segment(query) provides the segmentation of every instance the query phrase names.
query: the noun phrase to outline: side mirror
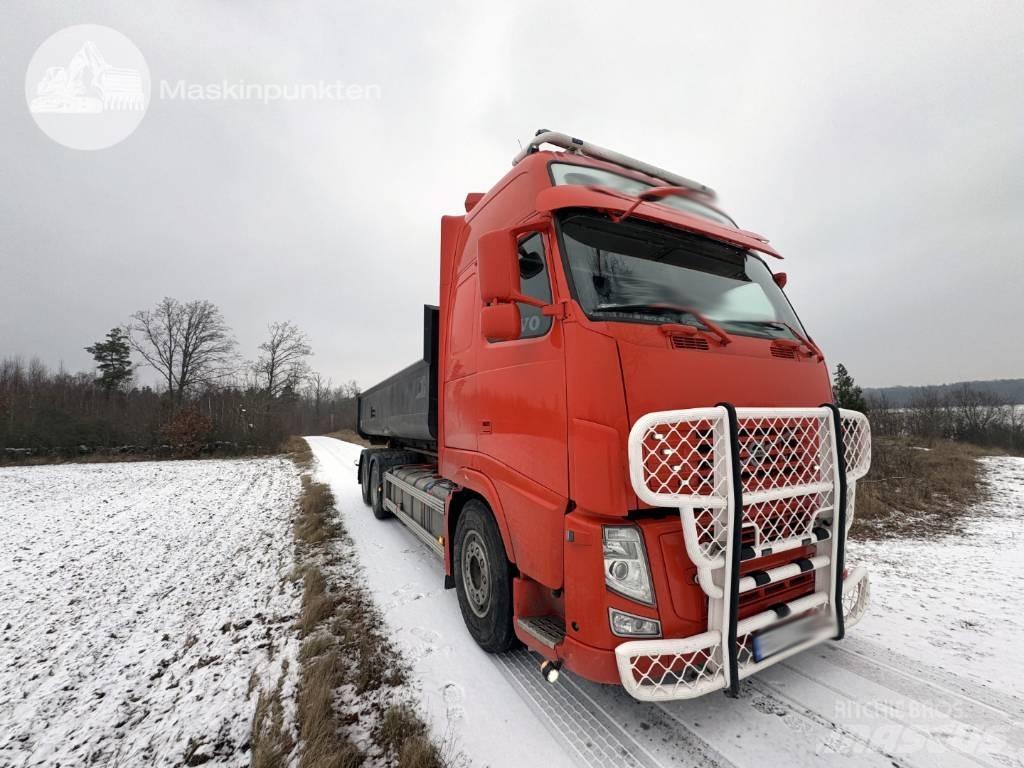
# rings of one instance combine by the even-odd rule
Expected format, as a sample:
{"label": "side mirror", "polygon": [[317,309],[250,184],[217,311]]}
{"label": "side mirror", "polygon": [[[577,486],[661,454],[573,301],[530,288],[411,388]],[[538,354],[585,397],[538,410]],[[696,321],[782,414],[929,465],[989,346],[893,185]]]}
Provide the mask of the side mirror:
{"label": "side mirror", "polygon": [[485,306],[481,309],[481,329],[484,337],[489,341],[507,341],[519,339],[521,335],[521,313],[517,303],[499,303]]}
{"label": "side mirror", "polygon": [[783,272],[773,273],[773,279],[777,286],[782,289],[786,286],[787,282],[787,273]]}
{"label": "side mirror", "polygon": [[478,270],[481,298],[484,304],[513,301],[518,294],[519,280],[518,255],[512,233],[507,230],[496,230],[482,235],[478,244]]}

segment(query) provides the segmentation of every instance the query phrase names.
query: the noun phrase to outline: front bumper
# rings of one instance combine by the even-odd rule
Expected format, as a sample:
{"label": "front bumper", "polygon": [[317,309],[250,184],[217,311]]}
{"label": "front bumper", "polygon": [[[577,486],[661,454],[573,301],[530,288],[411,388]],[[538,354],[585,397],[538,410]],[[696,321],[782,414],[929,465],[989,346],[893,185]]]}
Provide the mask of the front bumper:
{"label": "front bumper", "polygon": [[[631,641],[619,645],[614,651],[621,684],[632,697],[643,701],[662,701],[694,698],[725,688],[728,683],[721,660],[723,653],[722,633],[717,629],[687,638]],[[737,628],[739,678],[744,678],[829,639],[833,630],[826,630],[793,647],[758,662],[754,660],[752,649],[752,635],[783,620],[773,609],[739,621]],[[843,583],[843,608],[846,629],[856,624],[865,613],[870,599],[870,585],[868,571],[862,566],[852,571]],[[786,604],[790,611],[785,618],[799,614],[828,611],[824,597],[812,594]]]}

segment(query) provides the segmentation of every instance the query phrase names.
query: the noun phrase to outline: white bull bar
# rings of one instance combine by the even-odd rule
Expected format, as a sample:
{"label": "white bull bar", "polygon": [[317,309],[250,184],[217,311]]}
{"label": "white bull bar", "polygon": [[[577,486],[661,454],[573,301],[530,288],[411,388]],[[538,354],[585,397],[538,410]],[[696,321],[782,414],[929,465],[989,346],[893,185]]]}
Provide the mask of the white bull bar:
{"label": "white bull bar", "polygon": [[[825,406],[817,408],[738,408],[724,406],[653,413],[641,417],[631,429],[628,447],[631,482],[639,498],[651,505],[679,508],[687,554],[697,568],[698,582],[708,597],[708,631],[688,638],[628,641],[617,647],[616,658],[622,685],[638,700],[666,700],[696,697],[723,688],[736,695],[739,680],[829,638],[839,638],[864,615],[870,594],[867,570],[860,566],[843,578],[846,534],[852,521],[855,484],[870,467],[870,427],[864,414]],[[813,571],[814,592],[740,620],[736,616],[740,594]],[[757,661],[752,643],[757,633],[799,617],[818,614],[813,633],[800,642]],[[813,546],[815,555],[739,577],[740,562]]]}

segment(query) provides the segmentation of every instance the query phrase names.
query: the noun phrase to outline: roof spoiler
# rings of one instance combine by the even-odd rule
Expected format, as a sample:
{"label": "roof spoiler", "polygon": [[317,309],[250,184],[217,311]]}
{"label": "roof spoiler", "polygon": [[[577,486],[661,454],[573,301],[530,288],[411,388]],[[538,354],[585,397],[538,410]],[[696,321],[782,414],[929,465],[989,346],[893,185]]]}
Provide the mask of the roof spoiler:
{"label": "roof spoiler", "polygon": [[620,153],[610,150],[563,133],[541,129],[535,135],[528,144],[513,159],[513,165],[517,164],[529,155],[537,152],[542,144],[550,144],[572,153],[586,156],[605,161],[658,178],[672,185],[686,188],[713,198],[716,196],[714,190],[700,183]]}

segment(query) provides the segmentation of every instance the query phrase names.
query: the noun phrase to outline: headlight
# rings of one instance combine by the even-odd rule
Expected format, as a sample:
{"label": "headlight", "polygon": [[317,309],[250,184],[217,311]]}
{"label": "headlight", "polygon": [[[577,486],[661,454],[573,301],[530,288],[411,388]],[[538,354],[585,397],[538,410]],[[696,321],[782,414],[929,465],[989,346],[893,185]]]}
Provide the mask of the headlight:
{"label": "headlight", "polygon": [[629,614],[610,607],[609,612],[609,621],[612,633],[620,637],[657,637],[661,635],[661,626],[659,621]]}
{"label": "headlight", "polygon": [[639,529],[633,526],[605,526],[603,530],[603,546],[605,577],[606,585],[614,591],[633,600],[649,605],[654,605],[652,585],[643,542]]}

